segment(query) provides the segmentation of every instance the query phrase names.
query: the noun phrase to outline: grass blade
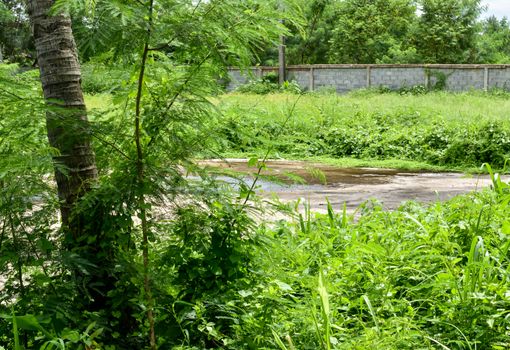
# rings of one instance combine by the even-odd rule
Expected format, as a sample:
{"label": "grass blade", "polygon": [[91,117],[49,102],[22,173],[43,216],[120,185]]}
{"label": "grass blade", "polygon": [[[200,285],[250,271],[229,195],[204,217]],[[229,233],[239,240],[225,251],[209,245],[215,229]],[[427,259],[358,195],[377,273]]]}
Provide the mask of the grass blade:
{"label": "grass blade", "polygon": [[276,343],[280,348],[282,350],[292,350],[286,347],[286,346],[281,340],[279,336],[275,331],[274,329],[271,329],[274,339]]}
{"label": "grass blade", "polygon": [[21,350],[19,339],[19,334],[16,317],[14,310],[14,307],[12,307],[13,323],[13,331],[15,347],[13,348],[16,350]]}
{"label": "grass blade", "polygon": [[362,296],[362,298],[367,306],[372,317],[373,318],[377,333],[380,334],[380,329],[375,313],[372,305],[370,300],[366,294]]}

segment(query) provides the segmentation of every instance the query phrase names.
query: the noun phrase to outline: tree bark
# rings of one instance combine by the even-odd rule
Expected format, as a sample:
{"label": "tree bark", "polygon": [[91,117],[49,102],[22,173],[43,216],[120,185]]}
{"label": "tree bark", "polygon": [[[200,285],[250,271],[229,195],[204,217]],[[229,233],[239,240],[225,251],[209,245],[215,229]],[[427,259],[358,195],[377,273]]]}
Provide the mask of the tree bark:
{"label": "tree bark", "polygon": [[58,188],[58,194],[61,201],[60,206],[63,226],[67,228],[76,240],[82,233],[84,223],[77,217],[71,215],[78,199],[82,197],[90,188],[91,184],[97,180],[97,170],[95,162],[95,156],[90,141],[90,132],[81,85],[81,76],[77,50],[72,31],[70,17],[65,13],[49,14],[55,0],[27,0],[29,15],[32,23],[42,86],[45,98],[50,108],[46,116],[48,138],[51,146],[58,150],[59,154],[54,157],[55,175]]}

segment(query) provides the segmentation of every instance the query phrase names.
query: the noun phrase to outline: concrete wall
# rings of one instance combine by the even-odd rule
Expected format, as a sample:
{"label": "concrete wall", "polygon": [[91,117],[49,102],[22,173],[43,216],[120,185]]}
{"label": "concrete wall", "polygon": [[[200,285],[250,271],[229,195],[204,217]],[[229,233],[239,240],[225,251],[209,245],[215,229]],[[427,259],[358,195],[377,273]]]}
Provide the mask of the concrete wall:
{"label": "concrete wall", "polygon": [[[446,89],[452,91],[465,91],[473,89],[485,90],[493,88],[500,88],[510,90],[510,65],[408,65],[313,65],[291,66],[287,67],[287,76],[288,80],[297,82],[304,91],[312,91],[327,88],[335,90],[340,93],[363,88],[374,87],[385,87],[395,90],[404,87],[411,87],[419,85],[433,87],[442,79],[446,79]],[[230,82],[227,89],[231,91],[250,80],[255,79],[271,72],[277,73],[278,69],[274,67],[257,67],[251,69],[248,74],[242,73],[237,69],[229,69]]]}
{"label": "concrete wall", "polygon": [[510,90],[510,68],[500,67],[502,68],[491,68],[488,73],[488,88],[500,88]]}
{"label": "concrete wall", "polygon": [[381,67],[373,66],[370,70],[370,85],[374,87],[386,87],[392,89],[398,89],[405,86],[409,87],[426,84],[425,74],[423,68],[419,68]]}

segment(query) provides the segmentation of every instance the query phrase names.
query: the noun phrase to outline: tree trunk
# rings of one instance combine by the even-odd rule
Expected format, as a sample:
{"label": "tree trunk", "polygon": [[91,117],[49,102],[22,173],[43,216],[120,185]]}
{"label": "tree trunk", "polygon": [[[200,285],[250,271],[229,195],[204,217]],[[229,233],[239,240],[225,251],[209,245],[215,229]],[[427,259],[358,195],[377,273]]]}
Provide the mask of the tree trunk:
{"label": "tree trunk", "polygon": [[50,15],[50,10],[55,0],[28,0],[28,9],[33,29],[41,80],[44,96],[51,108],[47,113],[47,129],[50,145],[60,152],[54,159],[55,173],[61,205],[62,223],[76,239],[83,234],[83,224],[78,216],[71,216],[77,200],[85,194],[90,188],[91,183],[95,182],[97,178],[97,171],[94,153],[90,143],[90,134],[81,85],[81,75],[76,46],[72,32],[70,16],[63,14]]}

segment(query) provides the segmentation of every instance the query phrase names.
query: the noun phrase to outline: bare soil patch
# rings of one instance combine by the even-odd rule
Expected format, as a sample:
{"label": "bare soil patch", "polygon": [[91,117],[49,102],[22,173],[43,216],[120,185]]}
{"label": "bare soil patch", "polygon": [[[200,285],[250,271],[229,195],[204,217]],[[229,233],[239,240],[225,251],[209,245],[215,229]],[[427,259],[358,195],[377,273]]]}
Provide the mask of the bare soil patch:
{"label": "bare soil patch", "polygon": [[[422,202],[444,201],[458,195],[481,189],[491,184],[490,177],[486,175],[478,175],[470,176],[460,173],[439,173],[403,171],[392,169],[356,168],[342,168],[304,161],[278,161],[267,161],[267,168],[262,174],[276,177],[284,181],[279,183],[272,182],[264,179],[259,179],[257,190],[263,197],[270,197],[276,195],[283,201],[293,201],[300,198],[309,202],[312,210],[317,211],[327,211],[327,198],[336,209],[342,208],[345,202],[349,210],[353,210],[367,200],[375,199],[382,203],[385,209],[391,210],[396,208],[406,201],[412,200]],[[227,160],[210,160],[201,162],[202,165],[221,168],[247,174],[245,180],[249,185],[258,169],[248,166],[247,160],[235,159]],[[303,178],[307,184],[295,184],[287,177],[289,173]],[[326,184],[316,174],[318,169],[325,176]]]}

